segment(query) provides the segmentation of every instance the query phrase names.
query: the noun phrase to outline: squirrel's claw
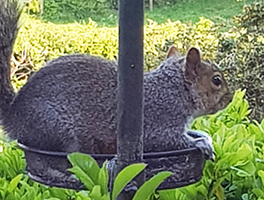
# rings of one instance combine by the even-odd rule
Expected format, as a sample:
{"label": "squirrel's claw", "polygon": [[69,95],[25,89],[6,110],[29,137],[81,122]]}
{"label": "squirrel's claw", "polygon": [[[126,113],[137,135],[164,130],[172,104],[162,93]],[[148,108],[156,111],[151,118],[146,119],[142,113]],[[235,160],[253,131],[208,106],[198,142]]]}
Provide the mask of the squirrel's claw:
{"label": "squirrel's claw", "polygon": [[212,138],[205,132],[198,130],[187,130],[185,134],[185,135],[188,139],[190,141],[193,143],[194,147],[196,147],[201,150],[202,153],[204,154],[205,158],[210,160],[213,161],[215,160],[215,155],[214,151]]}

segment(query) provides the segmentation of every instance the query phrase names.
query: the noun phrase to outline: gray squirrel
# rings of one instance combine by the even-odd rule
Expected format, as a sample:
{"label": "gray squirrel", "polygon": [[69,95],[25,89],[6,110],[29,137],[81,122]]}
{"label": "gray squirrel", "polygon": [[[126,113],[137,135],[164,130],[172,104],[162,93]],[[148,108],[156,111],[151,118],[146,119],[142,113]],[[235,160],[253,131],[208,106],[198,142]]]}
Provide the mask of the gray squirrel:
{"label": "gray squirrel", "polygon": [[[16,38],[20,13],[16,7],[17,1],[0,0],[0,101],[1,123],[6,133],[13,139],[29,147],[47,151],[66,152],[101,153],[109,154],[116,153],[117,103],[117,63],[94,56],[77,54],[63,56],[51,61],[44,67],[33,75],[17,94],[13,90],[10,80],[10,60],[14,42]],[[224,108],[231,100],[232,96],[220,71],[213,63],[202,61],[199,51],[194,47],[189,50],[185,58],[180,55],[177,48],[173,46],[169,49],[166,60],[156,69],[144,74],[144,152],[166,151],[196,146],[194,137],[186,135],[186,129],[194,117],[212,113]]]}

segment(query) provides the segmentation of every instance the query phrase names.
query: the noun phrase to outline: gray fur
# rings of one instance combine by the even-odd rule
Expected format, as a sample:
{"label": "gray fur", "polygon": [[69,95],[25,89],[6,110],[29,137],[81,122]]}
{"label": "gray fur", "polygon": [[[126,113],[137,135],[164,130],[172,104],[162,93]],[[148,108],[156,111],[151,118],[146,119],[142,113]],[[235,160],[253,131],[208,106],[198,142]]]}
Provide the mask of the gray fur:
{"label": "gray fur", "polygon": [[[23,88],[6,103],[1,106],[2,113],[1,121],[4,128],[11,138],[16,139],[25,145],[43,150],[69,152],[79,151],[86,153],[116,153],[117,107],[117,63],[104,59],[87,55],[67,55],[50,62],[29,79]],[[208,114],[207,110],[200,94],[199,77],[194,80],[187,80],[185,69],[187,65],[185,57],[171,56],[156,69],[144,75],[144,151],[149,152],[165,150],[182,149],[193,145],[192,141],[186,141],[184,134],[190,120],[195,113]],[[222,92],[213,96],[214,104],[210,105],[210,109],[220,104],[220,100],[229,93],[225,84]],[[10,66],[9,61],[0,53],[2,62],[0,68],[0,73],[4,70],[8,71]],[[13,31],[6,28],[10,25],[14,26],[14,22],[7,20],[7,23],[0,23],[0,30]],[[209,64],[202,62],[199,66],[213,72]],[[9,90],[3,82],[4,78],[0,80],[1,89]],[[1,92],[1,101],[14,91],[9,93]],[[15,32],[9,32],[8,34],[15,38]],[[6,36],[0,33],[0,41]],[[206,91],[205,97],[208,98],[208,92],[214,94],[210,91]],[[12,49],[13,41],[7,45]],[[0,22],[4,15],[0,13]],[[0,77],[7,76],[5,72]],[[221,108],[227,105],[225,102]]]}

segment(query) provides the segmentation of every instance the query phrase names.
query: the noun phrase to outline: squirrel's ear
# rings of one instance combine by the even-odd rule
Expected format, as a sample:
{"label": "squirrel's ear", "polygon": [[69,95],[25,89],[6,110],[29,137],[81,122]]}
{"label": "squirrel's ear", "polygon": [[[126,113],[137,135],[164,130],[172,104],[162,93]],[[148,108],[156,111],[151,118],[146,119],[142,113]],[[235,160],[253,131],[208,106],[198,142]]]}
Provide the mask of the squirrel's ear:
{"label": "squirrel's ear", "polygon": [[178,56],[180,55],[180,54],[178,50],[175,46],[171,46],[168,51],[167,54],[167,58],[171,57],[172,56],[176,56],[174,55]]}
{"label": "squirrel's ear", "polygon": [[185,73],[185,77],[191,82],[195,80],[197,75],[196,67],[200,64],[201,60],[200,54],[198,49],[194,48],[191,48],[188,52],[186,59]]}
{"label": "squirrel's ear", "polygon": [[187,66],[193,68],[194,68],[198,65],[200,64],[201,60],[200,54],[198,49],[194,48],[191,48],[188,52],[186,60],[187,60]]}

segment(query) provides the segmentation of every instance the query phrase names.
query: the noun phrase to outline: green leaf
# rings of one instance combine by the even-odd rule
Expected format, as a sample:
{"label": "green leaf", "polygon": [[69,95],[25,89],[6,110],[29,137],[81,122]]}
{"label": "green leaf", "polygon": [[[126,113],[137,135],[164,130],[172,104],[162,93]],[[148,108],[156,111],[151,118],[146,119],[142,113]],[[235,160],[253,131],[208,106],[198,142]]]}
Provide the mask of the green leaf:
{"label": "green leaf", "polygon": [[263,130],[264,130],[264,118],[263,118],[260,124]]}
{"label": "green leaf", "polygon": [[68,158],[71,163],[73,167],[69,170],[77,176],[87,188],[87,189],[91,191],[95,185],[100,185],[103,194],[107,194],[108,190],[107,186],[108,184],[108,174],[105,162],[101,170],[96,161],[90,155],[79,153],[73,153],[68,156]]}
{"label": "green leaf", "polygon": [[241,196],[242,200],[249,200],[249,196],[248,198],[249,195],[248,194],[244,194]]}
{"label": "green leaf", "polygon": [[53,187],[51,188],[49,188],[50,196],[63,199],[67,199],[68,198],[67,196],[67,192],[66,194],[67,190],[62,190],[61,188]]}
{"label": "green leaf", "polygon": [[223,150],[224,152],[228,152],[231,151],[231,150],[233,147],[232,143],[236,143],[236,136],[234,135],[230,135],[232,136],[227,137],[223,145]]}
{"label": "green leaf", "polygon": [[260,176],[262,184],[262,187],[264,187],[264,171],[263,170],[259,170],[258,173],[259,177]]}
{"label": "green leaf", "polygon": [[104,195],[108,193],[108,178],[109,180],[107,166],[107,162],[106,160],[103,164],[103,165],[99,172],[98,177],[98,185],[102,186],[101,187],[101,193]]}
{"label": "green leaf", "polygon": [[82,173],[86,173],[95,184],[97,184],[98,178],[98,174],[100,170],[100,169],[96,161],[89,155],[81,153],[73,153],[69,155],[68,154],[68,158],[71,163],[73,167],[77,166],[84,172]]}
{"label": "green leaf", "polygon": [[250,161],[245,161],[247,162],[243,163],[235,165],[236,166],[231,168],[234,169],[239,172],[236,173],[238,174],[237,175],[241,177],[252,176],[255,174],[256,170],[255,165]]}
{"label": "green leaf", "polygon": [[218,185],[215,190],[215,195],[216,195],[218,200],[224,200],[224,190],[222,186],[220,185]]}
{"label": "green leaf", "polygon": [[189,199],[193,199],[197,196],[197,192],[196,187],[195,185],[191,185],[187,187],[183,187],[179,189],[181,192],[187,195]]}
{"label": "green leaf", "polygon": [[70,169],[68,170],[71,172],[75,174],[81,181],[86,187],[89,191],[93,191],[92,190],[95,185],[94,181],[91,178],[88,174],[83,171],[80,167],[76,166],[75,166]]}
{"label": "green leaf", "polygon": [[13,193],[12,193],[8,195],[5,199],[6,200],[18,200]]}
{"label": "green leaf", "polygon": [[23,174],[20,174],[16,176],[16,177],[12,179],[7,189],[9,193],[12,193],[13,191],[17,186],[19,182],[23,176]]}
{"label": "green leaf", "polygon": [[236,171],[237,171],[236,175],[242,177],[246,177],[251,176],[249,173],[241,169],[234,167],[232,167],[230,168]]}
{"label": "green leaf", "polygon": [[260,197],[264,198],[264,193],[261,189],[257,188],[253,188],[252,190],[254,194],[258,197]]}
{"label": "green leaf", "polygon": [[256,125],[254,124],[249,124],[248,128],[250,135],[252,135],[256,136],[257,141],[258,140],[261,140],[262,139],[264,135],[263,134],[264,132],[262,126],[256,122],[255,121]]}
{"label": "green leaf", "polygon": [[136,176],[142,171],[145,169],[146,165],[147,164],[141,163],[135,163],[137,164],[132,164],[126,167],[120,172],[118,174],[115,179],[112,194],[112,200],[116,199],[117,197],[127,184]]}
{"label": "green leaf", "polygon": [[101,187],[98,185],[94,186],[94,187],[89,196],[90,197],[94,200],[110,200],[110,198],[109,193],[103,194],[101,192]]}
{"label": "green leaf", "polygon": [[172,190],[161,190],[157,192],[158,196],[156,199],[160,200],[164,200],[175,199],[176,197],[176,192],[178,192],[174,189],[170,189]]}
{"label": "green leaf", "polygon": [[149,199],[150,195],[154,193],[158,186],[167,178],[173,174],[174,173],[167,171],[163,171],[165,172],[160,172],[144,183],[139,189],[136,193],[133,198],[133,200],[142,200]]}
{"label": "green leaf", "polygon": [[226,178],[227,174],[225,176],[221,177],[216,181],[214,182],[213,187],[210,191],[209,195],[207,196],[212,196],[214,192],[215,194],[216,190],[218,190],[219,187],[225,178]]}
{"label": "green leaf", "polygon": [[248,144],[244,143],[238,148],[238,149],[236,153],[232,156],[229,159],[231,165],[236,165],[238,161],[246,161],[250,158],[252,157],[252,150],[250,146]]}
{"label": "green leaf", "polygon": [[208,195],[208,190],[206,186],[205,188],[205,186],[201,184],[201,186],[200,184],[197,188],[196,186],[197,190],[198,192],[199,190],[199,193],[202,193],[200,194],[206,198]]}
{"label": "green leaf", "polygon": [[97,186],[94,186],[89,196],[90,197],[94,200],[101,200],[101,195],[102,197],[101,191],[101,187],[99,185],[95,185]]}

